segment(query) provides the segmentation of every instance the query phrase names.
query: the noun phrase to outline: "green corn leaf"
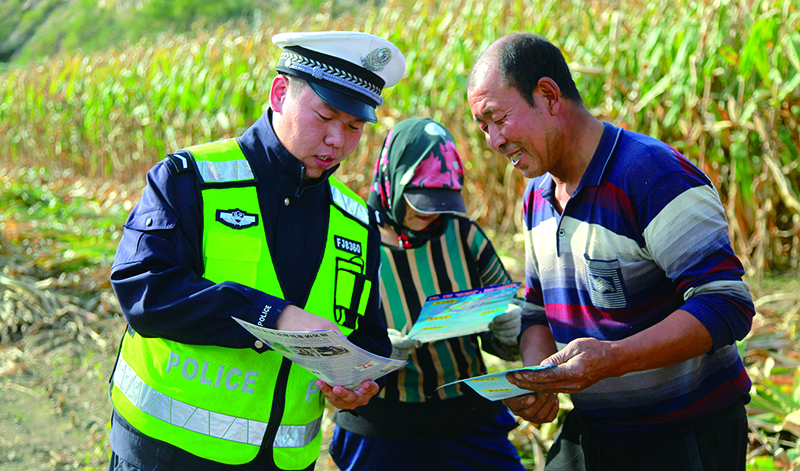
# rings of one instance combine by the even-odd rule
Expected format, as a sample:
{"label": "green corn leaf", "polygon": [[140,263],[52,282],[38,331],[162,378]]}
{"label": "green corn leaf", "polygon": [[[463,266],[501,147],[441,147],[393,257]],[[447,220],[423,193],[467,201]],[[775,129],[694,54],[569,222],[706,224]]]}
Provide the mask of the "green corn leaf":
{"label": "green corn leaf", "polygon": [[800,32],[795,32],[783,37],[782,44],[786,52],[786,56],[798,74],[800,74],[800,52],[798,52],[798,44],[800,44]]}

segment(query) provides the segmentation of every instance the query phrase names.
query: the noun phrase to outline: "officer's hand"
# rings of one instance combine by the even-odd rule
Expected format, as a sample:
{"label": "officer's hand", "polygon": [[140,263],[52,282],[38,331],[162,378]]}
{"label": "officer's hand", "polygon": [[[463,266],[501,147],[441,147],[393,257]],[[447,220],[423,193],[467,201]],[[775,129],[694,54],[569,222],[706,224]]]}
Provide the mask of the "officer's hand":
{"label": "officer's hand", "polygon": [[505,312],[495,317],[489,325],[489,328],[497,340],[506,345],[516,345],[518,342],[518,337],[520,333],[522,308],[515,304],[509,304]]}
{"label": "officer's hand", "polygon": [[392,345],[392,352],[389,358],[401,360],[406,360],[413,350],[419,347],[422,343],[418,340],[414,340],[409,338],[395,329],[387,329],[388,334]]}
{"label": "officer's hand", "polygon": [[538,393],[534,393],[506,399],[503,402],[509,409],[514,414],[534,424],[540,424],[554,421],[557,415],[559,408],[558,394]]}
{"label": "officer's hand", "polygon": [[329,403],[338,409],[353,409],[359,406],[367,404],[372,396],[376,395],[381,388],[373,381],[369,380],[362,382],[361,386],[355,390],[349,390],[341,386],[333,386],[333,387],[321,380],[316,381],[317,386],[323,393],[326,397]]}
{"label": "officer's hand", "polygon": [[284,331],[295,331],[332,330],[337,333],[342,334],[337,324],[329,320],[306,311],[294,305],[288,305],[281,313],[278,318],[276,324],[276,329]]}

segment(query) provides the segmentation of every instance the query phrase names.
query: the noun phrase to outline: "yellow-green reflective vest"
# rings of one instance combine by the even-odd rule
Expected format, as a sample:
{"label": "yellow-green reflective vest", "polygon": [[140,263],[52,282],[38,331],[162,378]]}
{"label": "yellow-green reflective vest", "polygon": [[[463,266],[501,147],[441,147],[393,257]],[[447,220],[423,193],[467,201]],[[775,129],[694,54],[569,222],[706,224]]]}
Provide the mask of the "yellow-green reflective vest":
{"label": "yellow-green reflective vest", "polygon": [[[314,376],[273,351],[259,353],[254,350],[184,344],[160,338],[145,338],[130,331],[124,336],[113,378],[111,397],[116,410],[142,433],[174,445],[200,457],[227,464],[242,464],[254,460],[263,442],[271,447],[275,464],[279,469],[292,470],[307,468],[318,456],[321,442],[320,428],[325,398],[316,387]],[[251,169],[236,140],[232,139],[189,148],[201,179],[204,220],[203,248],[205,277],[215,282],[232,281],[247,285],[281,298],[283,294],[272,263]],[[371,285],[364,273],[369,224],[366,203],[335,178],[330,178],[331,197],[330,214],[323,257],[304,309],[338,323],[343,334],[348,335],[358,326],[358,318],[364,315]]]}

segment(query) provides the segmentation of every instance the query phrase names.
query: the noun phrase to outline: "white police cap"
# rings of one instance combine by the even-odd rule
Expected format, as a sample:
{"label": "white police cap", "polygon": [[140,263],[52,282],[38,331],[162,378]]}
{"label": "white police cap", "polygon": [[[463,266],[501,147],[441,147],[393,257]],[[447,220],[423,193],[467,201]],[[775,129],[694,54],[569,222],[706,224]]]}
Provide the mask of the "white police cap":
{"label": "white police cap", "polygon": [[405,70],[405,58],[396,46],[387,40],[367,33],[339,31],[295,32],[275,34],[272,38],[273,43],[282,48],[276,71],[302,78],[307,81],[316,94],[329,105],[354,116],[372,122],[376,122],[375,108],[382,104],[381,92],[383,88],[394,86],[403,77]]}

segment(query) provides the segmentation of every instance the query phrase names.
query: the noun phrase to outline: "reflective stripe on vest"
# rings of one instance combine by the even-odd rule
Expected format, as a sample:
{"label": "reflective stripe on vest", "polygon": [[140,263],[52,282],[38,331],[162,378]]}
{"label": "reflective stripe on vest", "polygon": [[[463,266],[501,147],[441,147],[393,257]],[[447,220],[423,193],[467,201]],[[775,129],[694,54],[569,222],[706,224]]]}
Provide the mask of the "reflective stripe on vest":
{"label": "reflective stripe on vest", "polygon": [[[114,373],[113,382],[131,403],[140,410],[156,418],[185,429],[220,439],[260,446],[268,424],[264,422],[234,417],[199,408],[179,401],[157,391],[149,386],[136,374],[123,358],[119,358]],[[320,431],[322,417],[306,425],[280,425],[273,443],[273,447],[302,447],[310,444]]]}
{"label": "reflective stripe on vest", "polygon": [[202,145],[189,147],[188,150],[194,154],[200,152],[204,155],[202,160],[195,159],[200,177],[204,183],[222,183],[246,181],[255,179],[249,163],[246,159],[229,160],[231,153],[238,151],[241,157],[241,152],[235,139],[227,139]]}
{"label": "reflective stripe on vest", "polygon": [[202,179],[205,183],[219,183],[237,181],[252,180],[254,176],[249,164],[245,159],[239,161],[223,162],[211,162],[207,161],[197,162],[200,175]]}
{"label": "reflective stripe on vest", "polygon": [[369,225],[369,221],[367,208],[345,192],[342,184],[338,185],[333,184],[334,181],[340,183],[338,180],[331,179],[331,195],[335,204],[354,217],[365,225]]}

